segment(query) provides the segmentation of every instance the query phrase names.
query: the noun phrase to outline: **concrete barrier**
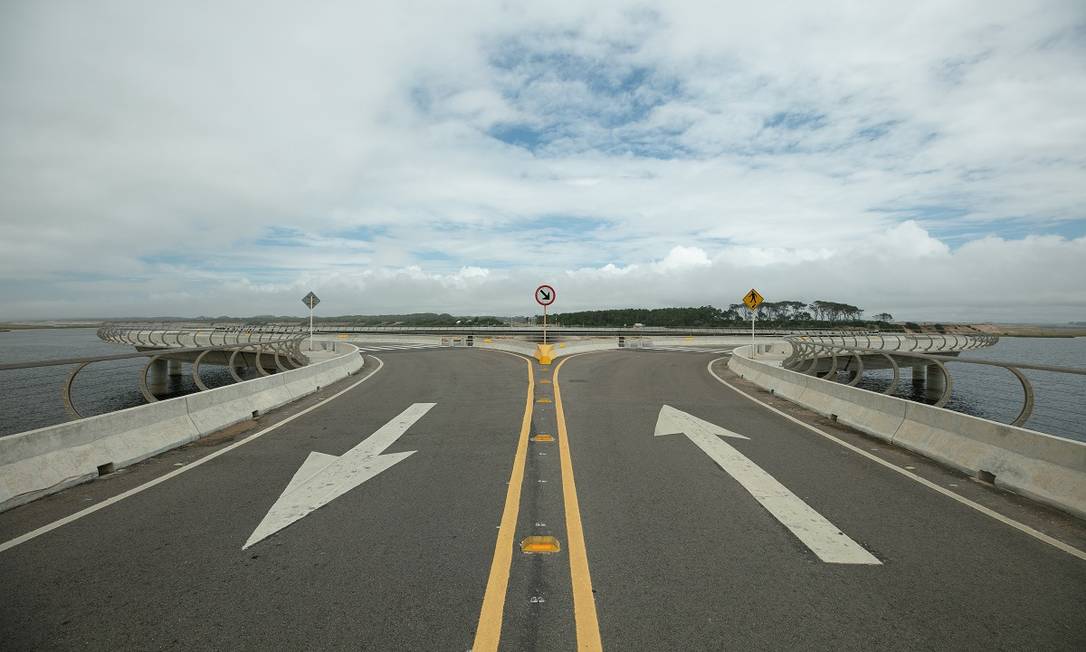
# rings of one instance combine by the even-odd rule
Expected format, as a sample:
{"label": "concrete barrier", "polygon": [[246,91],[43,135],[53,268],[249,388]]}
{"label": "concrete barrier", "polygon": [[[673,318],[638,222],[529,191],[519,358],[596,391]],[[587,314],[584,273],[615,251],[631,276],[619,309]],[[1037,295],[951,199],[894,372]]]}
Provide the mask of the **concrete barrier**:
{"label": "concrete barrier", "polygon": [[1041,502],[1053,505],[1086,519],[1086,444],[1026,429],[960,414],[952,411],[911,402],[906,406],[906,417],[892,440],[894,444],[921,454],[1012,491]]}
{"label": "concrete barrier", "polygon": [[254,412],[260,415],[292,400],[293,396],[287,391],[280,373],[273,375],[190,395],[183,398],[195,426],[200,433],[210,433],[254,416]]}
{"label": "concrete barrier", "polygon": [[114,412],[0,438],[0,512],[136,462],[173,447],[195,440],[200,434],[189,417],[183,398]]}
{"label": "concrete barrier", "polygon": [[[888,443],[899,446],[1029,498],[1061,509],[1081,518],[1086,518],[1086,442],[1079,442],[853,387],[788,370],[772,364],[772,360],[750,360],[750,345],[738,348],[728,362],[729,368],[754,383],[794,402]],[[769,349],[766,353],[779,355],[784,352]]]}
{"label": "concrete barrier", "polygon": [[480,341],[476,341],[473,348],[482,349],[489,349],[505,351],[529,356],[533,356],[536,350],[536,344],[525,340],[503,339],[493,339],[489,342],[484,340]]}
{"label": "concrete barrier", "polygon": [[553,352],[555,358],[594,351],[619,350],[617,337],[580,340],[573,340],[562,343]]}
{"label": "concrete barrier", "polygon": [[351,349],[343,355],[302,368],[227,386],[0,438],[0,512],[12,508],[193,441],[203,436],[280,406],[358,371],[364,363],[355,346],[345,345]]}

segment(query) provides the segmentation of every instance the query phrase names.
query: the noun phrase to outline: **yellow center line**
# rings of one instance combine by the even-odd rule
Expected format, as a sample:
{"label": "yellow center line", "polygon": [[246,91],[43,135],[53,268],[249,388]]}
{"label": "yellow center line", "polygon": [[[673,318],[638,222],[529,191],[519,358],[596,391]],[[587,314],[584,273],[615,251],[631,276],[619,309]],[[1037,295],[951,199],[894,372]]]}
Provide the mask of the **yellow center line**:
{"label": "yellow center line", "polygon": [[535,381],[532,362],[520,356],[515,356],[525,360],[528,368],[528,386],[524,415],[496,543],[494,555],[472,648],[473,652],[496,651],[499,646],[504,608],[514,547],[514,538],[520,504],[532,418]]}
{"label": "yellow center line", "polygon": [[569,357],[559,362],[554,371],[552,384],[554,392],[561,465],[564,506],[573,596],[577,649],[582,650],[597,651],[602,649],[602,645],[585,544],[573,471],[568,432],[566,426],[559,384],[559,372]]}

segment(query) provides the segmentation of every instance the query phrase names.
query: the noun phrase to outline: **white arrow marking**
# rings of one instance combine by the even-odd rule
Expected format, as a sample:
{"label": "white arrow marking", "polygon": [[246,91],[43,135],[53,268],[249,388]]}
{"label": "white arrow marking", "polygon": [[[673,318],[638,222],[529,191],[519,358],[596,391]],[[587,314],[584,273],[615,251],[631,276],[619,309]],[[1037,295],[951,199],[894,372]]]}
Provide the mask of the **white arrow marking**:
{"label": "white arrow marking", "polygon": [[664,404],[660,412],[654,435],[684,434],[723,469],[740,483],[756,500],[824,562],[847,564],[882,564],[879,560],[836,527],[778,481],[719,437],[750,439]]}
{"label": "white arrow marking", "polygon": [[416,451],[382,455],[381,453],[393,443],[436,404],[432,403],[415,403],[346,453],[338,457],[317,452],[311,452],[245,544],[243,550],[284,528],[410,456]]}

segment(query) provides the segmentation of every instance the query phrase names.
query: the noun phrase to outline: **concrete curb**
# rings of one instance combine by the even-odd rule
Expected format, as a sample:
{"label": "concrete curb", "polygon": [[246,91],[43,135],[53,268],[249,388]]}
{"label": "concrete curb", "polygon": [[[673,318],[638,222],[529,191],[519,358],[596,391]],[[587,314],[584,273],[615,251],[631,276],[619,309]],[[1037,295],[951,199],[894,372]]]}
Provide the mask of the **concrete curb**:
{"label": "concrete curb", "polygon": [[0,438],[0,512],[56,492],[193,441],[223,428],[293,401],[360,370],[365,362],[355,346],[349,344],[351,352],[302,368],[227,386]]}
{"label": "concrete curb", "polygon": [[[728,363],[729,368],[750,381],[787,399],[886,442],[912,451],[973,476],[990,480],[996,485],[1032,499],[1058,508],[1081,518],[1086,518],[1086,442],[1079,442],[919,403],[884,395],[799,373],[749,358],[750,346],[735,349]],[[769,345],[764,353],[781,355],[789,344]]]}

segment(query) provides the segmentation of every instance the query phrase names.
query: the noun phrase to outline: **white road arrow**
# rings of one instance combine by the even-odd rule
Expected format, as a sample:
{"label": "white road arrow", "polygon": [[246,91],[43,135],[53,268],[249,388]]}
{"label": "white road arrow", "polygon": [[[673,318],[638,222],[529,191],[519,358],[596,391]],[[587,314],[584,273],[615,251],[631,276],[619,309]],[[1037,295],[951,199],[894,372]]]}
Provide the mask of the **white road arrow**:
{"label": "white road arrow", "polygon": [[846,564],[882,564],[879,560],[841,531],[778,481],[719,437],[750,439],[725,429],[664,404],[660,411],[654,435],[684,434],[724,470],[734,478],[768,511],[824,562]]}
{"label": "white road arrow", "polygon": [[338,457],[317,452],[311,452],[243,547],[243,550],[284,528],[370,479],[416,452],[412,451],[384,455],[380,454],[393,443],[436,404],[432,403],[415,403],[349,451]]}

